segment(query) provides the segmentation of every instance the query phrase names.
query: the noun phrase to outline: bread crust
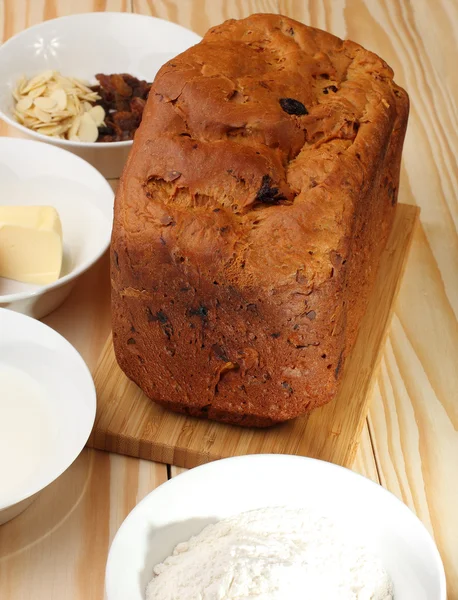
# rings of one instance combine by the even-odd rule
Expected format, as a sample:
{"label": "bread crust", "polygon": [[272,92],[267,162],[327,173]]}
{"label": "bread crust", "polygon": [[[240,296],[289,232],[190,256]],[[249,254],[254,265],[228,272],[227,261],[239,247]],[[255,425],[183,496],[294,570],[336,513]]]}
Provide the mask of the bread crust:
{"label": "bread crust", "polygon": [[393,220],[397,196],[401,155],[408,114],[408,95],[393,82],[393,73],[381,58],[357,45],[282,16],[257,14],[240,21],[230,20],[208,31],[203,41],[163,66],[156,77],[117,192],[111,252],[113,342],[120,367],[151,399],[175,411],[241,425],[262,427],[294,418],[333,399],[339,386],[345,360],[352,348]]}

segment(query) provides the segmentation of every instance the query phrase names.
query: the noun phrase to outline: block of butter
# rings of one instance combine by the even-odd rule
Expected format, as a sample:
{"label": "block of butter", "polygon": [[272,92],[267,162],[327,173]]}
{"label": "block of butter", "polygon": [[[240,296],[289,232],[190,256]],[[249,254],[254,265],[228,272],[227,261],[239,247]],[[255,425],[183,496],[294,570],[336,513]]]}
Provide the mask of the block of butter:
{"label": "block of butter", "polygon": [[0,206],[0,276],[23,282],[43,285],[51,283],[58,279],[61,271],[63,252],[61,220],[55,208],[50,206]]}

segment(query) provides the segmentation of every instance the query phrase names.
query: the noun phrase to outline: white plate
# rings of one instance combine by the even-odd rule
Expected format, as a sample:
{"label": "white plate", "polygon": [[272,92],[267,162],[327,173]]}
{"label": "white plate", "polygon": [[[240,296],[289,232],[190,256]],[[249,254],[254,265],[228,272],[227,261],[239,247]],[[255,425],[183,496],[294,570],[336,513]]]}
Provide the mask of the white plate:
{"label": "white plate", "polygon": [[[0,524],[12,518],[24,509],[35,495],[53,481],[72,464],[86,443],[94,422],[96,406],[96,393],[90,372],[82,358],[69,342],[52,329],[40,322],[12,311],[0,309]],[[5,382],[12,379],[24,386],[24,390],[31,392],[19,406],[10,404]]]}
{"label": "white plate", "polygon": [[0,307],[12,309],[40,319],[53,310],[67,297],[78,277],[97,261],[109,247],[112,226],[114,194],[110,186],[100,173],[85,161],[70,153],[55,147],[37,142],[0,137],[0,205],[51,205],[57,209],[61,218],[63,230],[64,258],[61,276],[56,282],[43,286],[22,283],[0,277]]}
{"label": "white plate", "polygon": [[234,458],[218,461],[193,469],[169,481],[152,492],[129,514],[116,535],[109,553],[106,574],[107,600],[144,600],[146,585],[152,577],[152,567],[169,556],[177,543],[187,540],[199,532],[208,524],[244,511],[271,506],[286,506],[294,508],[311,508],[322,512],[365,543],[382,561],[395,585],[395,600],[447,600],[444,570],[438,551],[430,535],[415,515],[393,495],[364,477],[330,463],[301,457],[280,455],[258,455]]}
{"label": "white plate", "polygon": [[0,117],[15,128],[23,135],[45,141],[67,149],[89,161],[108,178],[119,177],[131,146],[131,141],[122,142],[93,144],[54,139],[32,131],[19,124],[13,117],[14,100],[11,93],[22,73],[29,77],[48,69],[58,70],[64,75],[77,77],[96,83],[95,74],[128,73],[151,82],[161,66],[175,56],[201,40],[200,36],[176,24],[157,18],[129,13],[118,13],[102,12],[67,16],[43,22],[21,32],[0,46]]}

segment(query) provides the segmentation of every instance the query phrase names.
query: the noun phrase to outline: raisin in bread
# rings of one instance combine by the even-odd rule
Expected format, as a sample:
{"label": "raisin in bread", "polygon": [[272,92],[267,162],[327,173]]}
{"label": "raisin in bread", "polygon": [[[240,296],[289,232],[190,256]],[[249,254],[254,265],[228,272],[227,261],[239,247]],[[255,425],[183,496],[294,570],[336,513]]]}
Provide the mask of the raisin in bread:
{"label": "raisin in bread", "polygon": [[296,417],[331,400],[336,394],[346,358],[354,343],[392,222],[396,204],[402,146],[408,117],[408,95],[393,82],[393,72],[381,58],[355,44],[281,16],[257,14],[241,21],[231,20],[209,30],[203,41],[163,66],[156,77],[117,193],[111,255],[113,333],[116,356],[121,368],[153,400],[178,412],[249,426],[265,426]]}

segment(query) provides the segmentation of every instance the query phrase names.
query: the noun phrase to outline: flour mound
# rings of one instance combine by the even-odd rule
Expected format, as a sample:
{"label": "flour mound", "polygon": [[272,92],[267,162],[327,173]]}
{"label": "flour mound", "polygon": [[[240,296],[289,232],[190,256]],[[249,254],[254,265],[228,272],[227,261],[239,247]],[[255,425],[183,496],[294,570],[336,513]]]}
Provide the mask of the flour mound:
{"label": "flour mound", "polygon": [[154,576],[147,589],[147,600],[331,600],[393,600],[392,582],[379,560],[363,547],[350,543],[329,519],[315,515],[309,511],[283,508],[269,508],[247,512],[206,527],[200,534],[177,546],[172,555],[154,568]]}

